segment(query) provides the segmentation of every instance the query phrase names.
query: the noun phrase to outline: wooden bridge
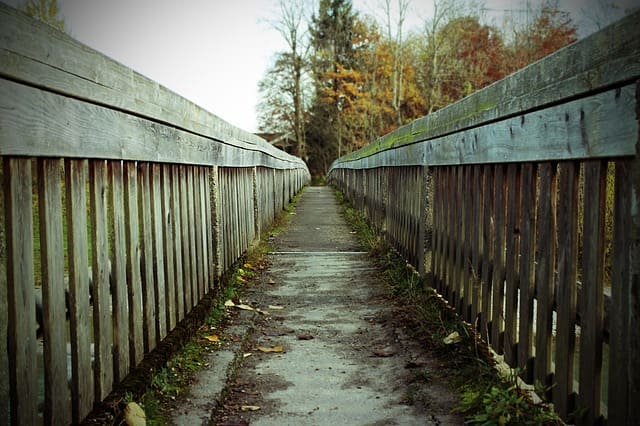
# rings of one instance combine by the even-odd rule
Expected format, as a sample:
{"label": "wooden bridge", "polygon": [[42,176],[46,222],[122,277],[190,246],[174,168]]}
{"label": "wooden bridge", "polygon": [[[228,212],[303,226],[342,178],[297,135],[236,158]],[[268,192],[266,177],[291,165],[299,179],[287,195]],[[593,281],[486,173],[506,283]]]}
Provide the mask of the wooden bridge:
{"label": "wooden bridge", "polygon": [[[305,163],[228,124],[144,77],[52,29],[0,4],[0,147],[2,177],[0,235],[0,417],[14,424],[77,423],[210,292],[266,225],[310,178]],[[581,423],[633,424],[640,416],[640,256],[640,165],[637,154],[639,138],[640,14],[635,14],[453,105],[417,121],[334,163],[329,177],[421,273],[431,275],[436,288],[528,382],[541,381],[562,417],[577,413]],[[35,301],[37,286],[42,290],[42,338],[38,337]],[[42,357],[42,385],[37,366]]]}

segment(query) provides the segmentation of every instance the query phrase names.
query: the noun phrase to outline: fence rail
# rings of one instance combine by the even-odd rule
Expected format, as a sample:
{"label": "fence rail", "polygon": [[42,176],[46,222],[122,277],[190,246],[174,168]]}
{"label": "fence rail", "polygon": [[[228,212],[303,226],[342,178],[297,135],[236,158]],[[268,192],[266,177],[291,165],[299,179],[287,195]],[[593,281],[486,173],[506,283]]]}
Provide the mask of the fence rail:
{"label": "fence rail", "polygon": [[0,424],[77,424],[144,358],[217,284],[222,276],[310,178],[304,162],[276,149],[258,137],[231,126],[152,81],[7,6],[0,4],[0,173],[3,183],[0,199],[0,361]]}
{"label": "fence rail", "polygon": [[606,419],[611,424],[634,424],[640,415],[639,271],[638,264],[640,165],[638,158],[640,95],[640,13],[636,12],[619,22],[532,65],[444,109],[416,121],[334,162],[328,180],[338,186],[396,248],[423,273],[431,274],[435,287],[464,318],[475,326],[496,351],[530,383],[536,380],[549,387],[547,395],[563,419],[591,425]]}

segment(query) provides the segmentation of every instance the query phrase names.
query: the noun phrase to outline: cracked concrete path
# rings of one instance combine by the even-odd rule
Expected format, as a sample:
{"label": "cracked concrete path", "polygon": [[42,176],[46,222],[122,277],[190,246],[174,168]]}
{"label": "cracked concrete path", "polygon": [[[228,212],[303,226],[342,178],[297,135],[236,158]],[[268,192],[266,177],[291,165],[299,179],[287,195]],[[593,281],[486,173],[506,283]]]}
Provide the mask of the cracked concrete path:
{"label": "cracked concrete path", "polygon": [[[227,385],[226,398],[209,422],[220,425],[396,425],[463,424],[463,418],[450,413],[455,400],[446,387],[435,383],[425,386],[416,384],[417,375],[425,376],[438,365],[404,325],[378,270],[360,247],[356,237],[343,218],[332,189],[328,187],[310,187],[305,190],[289,227],[275,239],[277,250],[270,254],[271,267],[258,283],[243,291],[243,302],[267,311],[271,315],[243,314],[252,327],[241,357],[242,361]],[[258,348],[279,350],[283,352],[263,352]]]}

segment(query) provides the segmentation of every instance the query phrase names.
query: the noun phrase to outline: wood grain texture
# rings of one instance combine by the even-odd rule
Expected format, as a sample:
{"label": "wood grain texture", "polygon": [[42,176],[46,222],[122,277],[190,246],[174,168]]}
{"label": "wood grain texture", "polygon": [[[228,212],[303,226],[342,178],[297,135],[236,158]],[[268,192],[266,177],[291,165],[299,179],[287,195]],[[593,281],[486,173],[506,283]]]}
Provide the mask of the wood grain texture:
{"label": "wood grain texture", "polygon": [[126,264],[127,292],[129,312],[129,339],[130,361],[132,366],[136,366],[142,359],[144,355],[144,343],[143,330],[144,326],[141,269],[141,258],[140,235],[138,204],[138,174],[135,162],[126,162],[124,166],[124,199],[126,250]]}
{"label": "wood grain texture", "polygon": [[91,345],[92,331],[90,327],[91,320],[89,274],[88,275],[89,259],[88,253],[89,247],[87,229],[87,200],[88,164],[86,160],[65,160],[65,178],[67,217],[67,236],[69,259],[69,310],[72,376],[71,384],[72,394],[72,421],[77,424],[91,411],[94,399]]}
{"label": "wood grain texture", "polygon": [[177,322],[175,293],[176,295],[176,285],[175,272],[176,268],[174,254],[174,247],[175,239],[171,206],[172,201],[171,188],[171,165],[162,165],[161,170],[162,204],[163,230],[164,230],[163,251],[165,271],[166,291],[164,312],[166,316],[167,330],[169,332],[176,326]]}
{"label": "wood grain texture", "polygon": [[493,273],[492,288],[491,345],[499,354],[503,354],[502,335],[504,328],[504,307],[505,285],[505,232],[506,192],[505,165],[496,165],[494,179],[494,208],[493,212],[494,224],[492,235],[494,239],[493,245],[494,249],[492,258],[494,270]]}
{"label": "wood grain texture", "polygon": [[518,366],[521,372],[521,376],[530,384],[533,380],[533,366],[532,362],[533,352],[533,327],[535,282],[534,278],[536,245],[535,236],[536,229],[537,193],[537,167],[533,164],[523,164],[522,169],[522,184],[521,188],[522,206],[522,217],[520,231],[520,242],[521,252],[519,270],[519,279],[520,285],[518,356]]}
{"label": "wood grain texture", "polygon": [[177,313],[176,318],[177,322],[181,321],[185,315],[184,303],[185,285],[185,279],[183,263],[182,238],[182,209],[184,208],[180,202],[180,166],[173,165],[171,175],[171,207],[174,242],[175,278],[175,300]]}
{"label": "wood grain texture", "polygon": [[43,333],[44,351],[44,375],[45,389],[44,416],[48,424],[65,424],[70,422],[70,403],[67,382],[66,320],[64,269],[62,198],[61,181],[62,159],[40,159],[38,163],[38,185],[40,236],[40,248],[42,271],[42,315],[44,327]]}
{"label": "wood grain texture", "polygon": [[515,116],[446,135],[424,140],[418,139],[411,145],[401,145],[371,154],[367,154],[368,146],[336,162],[332,167],[365,168],[381,166],[395,166],[467,164],[583,159],[635,155],[635,143],[638,131],[638,125],[635,115],[635,84],[625,86],[528,113],[519,113]]}
{"label": "wood grain texture", "polygon": [[160,164],[151,164],[151,199],[153,230],[153,262],[155,299],[154,303],[156,315],[156,331],[159,341],[163,339],[167,335],[166,298],[166,283],[164,263],[164,222],[162,208],[162,194],[160,168]]}
{"label": "wood grain texture", "polygon": [[154,268],[154,239],[153,241],[154,230],[152,216],[152,206],[151,195],[152,191],[151,176],[151,167],[149,163],[138,163],[138,181],[141,195],[140,200],[140,218],[142,236],[141,241],[141,258],[143,316],[144,345],[145,353],[151,351],[155,346],[158,339],[156,332],[155,287]]}
{"label": "wood grain texture", "polygon": [[129,335],[129,313],[126,270],[127,266],[126,256],[127,252],[125,237],[124,196],[123,162],[110,160],[109,165],[111,209],[111,228],[113,245],[111,249],[111,292],[113,307],[112,313],[114,332],[114,356],[115,360],[114,371],[114,381],[119,382],[128,374],[130,366]]}
{"label": "wood grain texture", "polygon": [[579,420],[582,424],[594,424],[601,414],[600,401],[602,377],[603,338],[601,330],[603,329],[604,294],[603,285],[604,278],[605,216],[607,163],[602,161],[593,161],[584,163],[584,206],[582,270],[582,281],[580,299],[580,315],[581,321],[579,370],[580,386],[578,405],[588,409]]}
{"label": "wood grain texture", "polygon": [[552,319],[555,271],[555,263],[557,248],[556,240],[557,196],[557,165],[553,163],[542,163],[539,169],[540,177],[539,202],[537,222],[537,238],[536,242],[537,254],[537,266],[535,274],[536,295],[537,307],[535,348],[536,352],[534,371],[534,378],[547,387],[552,384],[551,365]]}
{"label": "wood grain texture", "polygon": [[517,357],[516,344],[518,340],[517,330],[518,320],[518,293],[519,289],[518,270],[518,262],[520,254],[519,246],[521,209],[521,166],[514,164],[509,164],[507,168],[507,199],[506,204],[507,208],[505,266],[505,297],[504,302],[505,306],[504,337],[504,349],[505,361],[513,367],[517,367]]}
{"label": "wood grain texture", "polygon": [[3,168],[6,199],[5,221],[7,231],[8,325],[9,375],[11,390],[11,415],[13,424],[37,424],[37,415],[36,348],[34,290],[33,236],[32,177],[31,159],[10,158],[4,159]]}
{"label": "wood grain texture", "polygon": [[101,402],[110,391],[114,382],[113,359],[113,328],[111,306],[110,281],[111,269],[109,258],[108,243],[107,198],[108,183],[106,162],[101,160],[93,160],[89,162],[90,178],[90,186],[91,224],[93,235],[92,247],[93,259],[93,291],[92,295],[93,305],[95,361],[94,366],[95,402]]}
{"label": "wood grain texture", "polygon": [[553,391],[555,408],[562,418],[567,418],[568,414],[573,411],[572,399],[574,378],[575,326],[577,299],[578,226],[579,209],[578,204],[578,183],[580,170],[579,165],[574,162],[565,162],[559,166],[559,185],[560,195],[558,205],[558,280],[556,296],[557,325],[555,359],[555,380],[557,384]]}

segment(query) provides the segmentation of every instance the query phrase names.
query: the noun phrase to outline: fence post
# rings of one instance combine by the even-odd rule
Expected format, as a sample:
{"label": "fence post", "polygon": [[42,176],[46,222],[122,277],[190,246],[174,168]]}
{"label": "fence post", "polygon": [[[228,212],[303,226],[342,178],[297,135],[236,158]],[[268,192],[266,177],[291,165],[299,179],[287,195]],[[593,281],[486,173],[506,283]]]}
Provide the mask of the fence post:
{"label": "fence post", "polygon": [[425,275],[427,272],[426,268],[431,265],[432,247],[433,218],[432,211],[432,198],[433,192],[431,186],[431,180],[430,169],[426,166],[420,167],[420,206],[419,243],[419,249],[418,270],[421,275]]}
{"label": "fence post", "polygon": [[211,254],[213,259],[214,276],[217,280],[221,277],[223,270],[220,247],[221,247],[220,234],[220,212],[221,212],[219,204],[220,199],[219,188],[219,170],[218,166],[212,166],[209,170],[209,184],[210,192],[209,196],[211,201],[211,238],[213,242],[213,250]]}

